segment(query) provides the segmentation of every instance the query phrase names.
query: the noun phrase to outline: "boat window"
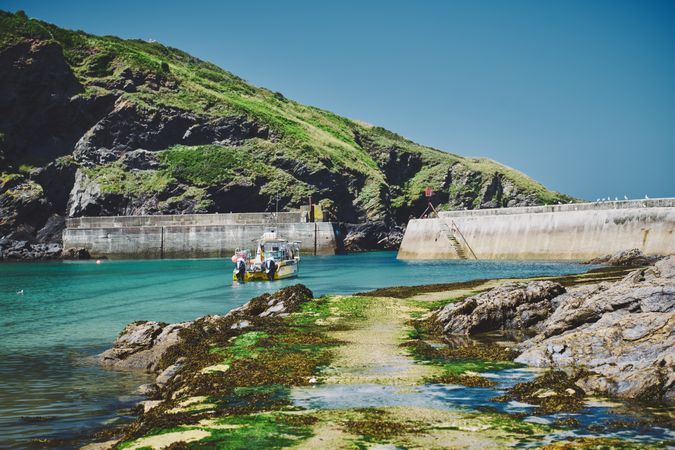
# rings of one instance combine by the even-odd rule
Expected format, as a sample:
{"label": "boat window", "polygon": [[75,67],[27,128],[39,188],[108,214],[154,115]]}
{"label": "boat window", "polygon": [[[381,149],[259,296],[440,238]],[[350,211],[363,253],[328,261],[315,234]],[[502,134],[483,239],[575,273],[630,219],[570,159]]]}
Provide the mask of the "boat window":
{"label": "boat window", "polygon": [[288,259],[286,255],[286,247],[281,245],[267,244],[265,247],[265,255],[266,259],[272,258],[278,261],[280,261]]}

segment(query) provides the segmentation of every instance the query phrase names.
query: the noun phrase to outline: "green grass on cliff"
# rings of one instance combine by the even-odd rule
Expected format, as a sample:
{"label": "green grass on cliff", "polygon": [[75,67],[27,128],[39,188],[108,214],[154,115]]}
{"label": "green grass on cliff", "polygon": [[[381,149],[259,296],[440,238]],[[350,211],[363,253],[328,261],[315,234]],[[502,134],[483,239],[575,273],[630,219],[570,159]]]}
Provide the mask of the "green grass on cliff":
{"label": "green grass on cliff", "polygon": [[99,184],[102,192],[111,193],[121,193],[125,195],[159,193],[172,182],[181,181],[190,185],[186,193],[171,200],[177,201],[185,197],[202,198],[204,188],[227,186],[230,182],[247,183],[252,185],[257,178],[261,177],[267,181],[261,189],[261,193],[270,197],[281,191],[289,201],[300,201],[311,193],[311,187],[293,177],[286,172],[264,162],[265,152],[256,145],[248,144],[240,147],[231,147],[219,145],[188,146],[180,145],[159,152],[160,166],[159,170],[125,170],[119,161],[82,169],[89,178]]}
{"label": "green grass on cliff", "polygon": [[138,193],[149,193],[162,191],[172,179],[165,171],[140,170],[136,171],[126,171],[118,161],[104,165],[83,169],[89,178],[96,181],[99,185],[102,192],[111,193],[122,193],[126,195]]}
{"label": "green grass on cliff", "polygon": [[[85,89],[84,95],[99,94],[106,91],[100,85],[102,81],[118,79],[123,71],[153,75],[162,82],[155,88],[142,84],[136,92],[125,92],[122,97],[142,108],[153,110],[162,107],[180,108],[207,117],[242,115],[268,126],[279,139],[263,142],[258,140],[246,155],[239,150],[212,146],[198,149],[181,147],[168,148],[161,158],[167,171],[155,179],[147,179],[142,176],[120,174],[114,166],[98,170],[106,173],[106,189],[120,188],[124,192],[159,188],[167,176],[183,178],[201,186],[214,183],[225,183],[237,176],[250,176],[257,173],[277,182],[265,189],[271,192],[297,184],[297,180],[282,176],[263,160],[282,153],[285,158],[300,161],[313,172],[325,168],[335,173],[348,172],[361,175],[367,180],[357,194],[357,201],[366,210],[379,201],[381,192],[388,186],[385,176],[373,156],[372,149],[359,142],[357,136],[365,136],[374,149],[396,149],[400,152],[420,155],[423,167],[390,193],[393,208],[408,206],[419,201],[422,189],[427,186],[454,191],[444,185],[449,169],[459,163],[465,170],[477,172],[488,178],[498,173],[522,190],[534,194],[543,204],[570,198],[553,192],[521,173],[490,160],[465,158],[417,144],[389,131],[342,117],[315,107],[306,106],[286,98],[280,93],[253,86],[237,76],[210,63],[198,59],[180,50],[157,43],[134,39],[126,40],[110,36],[94,36],[81,31],[72,31],[18,14],[0,12],[0,51],[23,41],[38,39],[59,43],[67,62]],[[293,188],[293,198],[311,193],[310,186]],[[461,187],[470,195],[476,195],[472,190]]]}
{"label": "green grass on cliff", "polygon": [[262,175],[267,172],[267,167],[251,159],[245,150],[240,148],[211,145],[207,146],[176,146],[162,153],[160,157],[166,170],[175,177],[186,180],[198,186],[207,186],[225,183],[235,178],[243,172],[250,173],[258,173]]}

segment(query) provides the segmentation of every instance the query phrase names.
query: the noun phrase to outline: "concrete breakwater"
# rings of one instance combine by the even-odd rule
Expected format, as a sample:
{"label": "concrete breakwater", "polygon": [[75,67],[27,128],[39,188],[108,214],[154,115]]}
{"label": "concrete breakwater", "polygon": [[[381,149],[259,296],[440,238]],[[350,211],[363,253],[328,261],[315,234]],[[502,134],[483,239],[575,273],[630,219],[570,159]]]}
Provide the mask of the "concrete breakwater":
{"label": "concrete breakwater", "polygon": [[255,242],[265,231],[276,230],[281,238],[300,242],[302,253],[317,255],[331,255],[337,252],[340,240],[339,231],[331,222],[308,222],[306,213],[300,212],[279,213],[248,213],[132,216],[84,217],[67,219],[63,237],[64,250],[71,248],[86,248],[93,257],[103,256],[111,258],[178,258],[201,257],[228,257],[237,248],[254,248]]}
{"label": "concrete breakwater", "polygon": [[613,202],[572,204],[548,206],[440,212],[438,218],[414,219],[409,222],[398,255],[398,259],[482,259],[581,260],[593,258],[631,248],[638,248],[648,255],[662,255],[675,254],[675,198],[664,199],[619,201]]}

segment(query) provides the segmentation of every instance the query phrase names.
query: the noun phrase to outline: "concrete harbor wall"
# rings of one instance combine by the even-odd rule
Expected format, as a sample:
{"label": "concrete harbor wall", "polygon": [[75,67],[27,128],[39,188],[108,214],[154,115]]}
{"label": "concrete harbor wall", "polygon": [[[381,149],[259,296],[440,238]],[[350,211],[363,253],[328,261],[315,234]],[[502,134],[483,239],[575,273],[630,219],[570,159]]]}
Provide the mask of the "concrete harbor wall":
{"label": "concrete harbor wall", "polygon": [[88,217],[68,219],[63,236],[64,248],[86,248],[93,257],[103,256],[116,259],[129,258],[178,258],[201,257],[229,257],[236,248],[255,249],[255,242],[265,231],[276,230],[280,237],[299,242],[302,254],[331,255],[337,253],[338,243],[333,224],[328,222],[307,222],[303,213],[280,213],[276,219],[272,213],[244,213],[240,214],[210,214],[167,216],[144,216]]}
{"label": "concrete harbor wall", "polygon": [[675,254],[675,199],[656,199],[530,207],[441,212],[438,218],[410,220],[398,254],[398,259],[474,259],[474,253],[477,259],[566,260],[584,260],[632,248],[639,248],[647,255],[666,254]]}

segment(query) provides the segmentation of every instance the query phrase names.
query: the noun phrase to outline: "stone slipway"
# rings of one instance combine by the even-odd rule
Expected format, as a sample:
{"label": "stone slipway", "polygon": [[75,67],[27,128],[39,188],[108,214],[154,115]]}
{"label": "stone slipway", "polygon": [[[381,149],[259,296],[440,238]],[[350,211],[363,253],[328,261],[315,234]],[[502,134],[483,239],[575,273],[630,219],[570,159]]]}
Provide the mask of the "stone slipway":
{"label": "stone slipway", "polygon": [[637,248],[647,255],[662,255],[675,254],[675,198],[640,200],[481,210],[442,212],[438,218],[410,220],[398,254],[398,259],[474,259],[498,259],[529,260],[585,260],[617,252],[629,248]]}

